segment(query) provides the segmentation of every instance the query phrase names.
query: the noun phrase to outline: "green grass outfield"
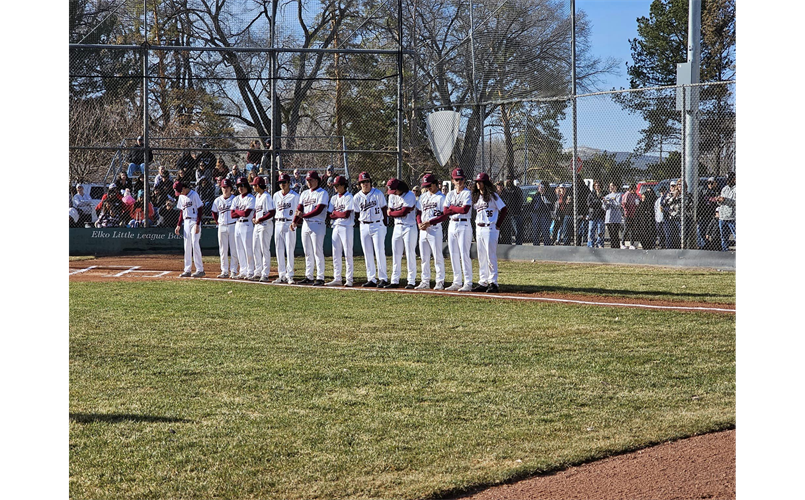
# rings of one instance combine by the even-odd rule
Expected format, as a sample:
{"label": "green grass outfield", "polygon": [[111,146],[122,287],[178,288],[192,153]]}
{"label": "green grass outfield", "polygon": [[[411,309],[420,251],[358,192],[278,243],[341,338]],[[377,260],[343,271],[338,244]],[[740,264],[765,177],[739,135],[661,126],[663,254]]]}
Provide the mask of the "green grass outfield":
{"label": "green grass outfield", "polygon": [[[140,282],[70,282],[70,493],[72,498],[425,498],[557,469],[668,440],[735,426],[735,315],[486,300],[469,297],[347,291],[187,279]],[[660,296],[665,300],[734,303],[735,273],[598,266],[551,265],[501,262],[503,284],[519,281],[521,286],[555,287],[566,293],[610,292],[613,296]]]}

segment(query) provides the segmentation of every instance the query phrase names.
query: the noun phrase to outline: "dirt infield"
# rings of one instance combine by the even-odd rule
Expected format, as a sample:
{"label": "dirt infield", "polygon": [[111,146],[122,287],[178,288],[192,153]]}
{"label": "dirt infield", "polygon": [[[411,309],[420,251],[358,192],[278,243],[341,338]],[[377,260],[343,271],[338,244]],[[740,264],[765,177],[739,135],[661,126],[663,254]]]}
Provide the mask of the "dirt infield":
{"label": "dirt infield", "polygon": [[[478,500],[526,499],[557,500],[585,499],[589,500],[686,499],[736,499],[736,440],[735,429],[662,444],[631,453],[611,457],[551,474],[537,476],[510,484],[497,486],[456,498]],[[177,279],[181,270],[181,257],[175,256],[122,256],[70,261],[70,281],[91,281]],[[638,307],[682,309],[693,309],[720,314],[735,314],[735,305],[645,300],[599,296],[547,293],[507,293],[504,284],[502,293],[493,296],[474,294],[486,299],[539,300],[588,304],[606,307]],[[350,290],[386,293],[443,293],[434,291],[359,289]],[[217,265],[206,277],[213,280],[218,271]],[[469,297],[473,294],[445,291]],[[247,283],[262,286],[274,286],[263,283]]]}

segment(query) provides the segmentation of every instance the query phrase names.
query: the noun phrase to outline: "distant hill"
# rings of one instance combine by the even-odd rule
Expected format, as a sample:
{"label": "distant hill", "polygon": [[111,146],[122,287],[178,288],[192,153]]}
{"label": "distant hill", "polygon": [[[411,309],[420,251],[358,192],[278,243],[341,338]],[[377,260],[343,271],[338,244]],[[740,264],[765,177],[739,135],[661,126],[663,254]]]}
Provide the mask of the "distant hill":
{"label": "distant hill", "polygon": [[[583,161],[598,154],[605,153],[609,155],[615,154],[615,161],[619,163],[627,160],[634,153],[626,152],[618,152],[608,151],[584,146],[580,146],[578,149],[578,155]],[[649,155],[642,155],[632,158],[632,163],[633,167],[641,170],[645,170],[649,164],[656,163],[661,159],[657,156]],[[568,148],[563,150],[564,153],[572,153],[572,148]]]}

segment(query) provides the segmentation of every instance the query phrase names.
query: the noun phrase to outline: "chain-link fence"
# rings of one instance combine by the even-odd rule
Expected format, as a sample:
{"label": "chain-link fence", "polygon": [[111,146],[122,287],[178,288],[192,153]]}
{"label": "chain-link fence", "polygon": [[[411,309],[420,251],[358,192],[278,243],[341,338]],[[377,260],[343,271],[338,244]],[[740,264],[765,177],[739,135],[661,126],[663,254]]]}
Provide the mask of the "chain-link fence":
{"label": "chain-link fence", "polygon": [[[70,186],[82,181],[90,187],[89,197],[96,203],[112,181],[138,199],[139,192],[159,210],[173,195],[158,178],[186,180],[210,203],[217,194],[217,178],[299,172],[301,180],[309,169],[324,174],[328,164],[354,184],[360,171],[369,171],[377,185],[396,175],[413,186],[428,171],[444,182],[458,165],[471,177],[484,170],[497,182],[510,211],[499,240],[507,244],[578,245],[634,248],[721,248],[716,209],[732,202],[719,199],[735,164],[735,82],[702,83],[686,93],[670,87],[596,93],[597,78],[613,69],[614,62],[593,58],[588,43],[591,25],[583,13],[573,18],[569,2],[542,0],[303,1],[173,0],[168,2],[84,0],[70,5]],[[447,163],[437,162],[425,123],[435,109],[460,112],[460,133]],[[688,121],[682,109],[695,102],[698,110]],[[678,192],[672,182],[684,178],[689,189]],[[573,65],[577,68],[575,100],[570,83]],[[734,220],[725,243],[734,248]],[[570,49],[574,19],[577,55]]]}

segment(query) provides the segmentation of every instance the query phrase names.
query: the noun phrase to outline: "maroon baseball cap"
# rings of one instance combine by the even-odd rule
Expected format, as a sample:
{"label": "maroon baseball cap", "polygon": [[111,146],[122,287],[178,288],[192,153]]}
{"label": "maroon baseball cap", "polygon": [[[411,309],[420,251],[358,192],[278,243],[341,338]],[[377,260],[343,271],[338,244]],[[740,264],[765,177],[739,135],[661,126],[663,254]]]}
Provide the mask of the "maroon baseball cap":
{"label": "maroon baseball cap", "polygon": [[314,170],[311,170],[307,173],[306,180],[315,180],[320,181],[320,178],[318,173]]}
{"label": "maroon baseball cap", "polygon": [[437,181],[436,177],[432,174],[426,174],[423,178],[421,184],[422,187],[428,187],[432,184],[437,182]]}
{"label": "maroon baseball cap", "polygon": [[348,182],[346,178],[341,175],[339,175],[335,177],[333,184],[336,185],[348,186]]}
{"label": "maroon baseball cap", "polygon": [[400,181],[399,180],[395,178],[391,178],[387,183],[386,185],[388,189],[393,190],[398,190]]}
{"label": "maroon baseball cap", "polygon": [[476,176],[475,181],[478,182],[490,182],[490,179],[487,173],[483,172],[481,172]]}
{"label": "maroon baseball cap", "polygon": [[225,177],[220,180],[220,187],[222,188],[227,187],[232,188],[232,184],[230,179]]}
{"label": "maroon baseball cap", "polygon": [[255,186],[259,186],[264,189],[265,189],[266,183],[265,179],[261,176],[257,176],[252,180],[251,185]]}
{"label": "maroon baseball cap", "polygon": [[453,179],[464,179],[465,177],[463,170],[464,169],[458,168],[457,168],[453,170],[451,175]]}
{"label": "maroon baseball cap", "polygon": [[287,174],[283,174],[278,177],[278,183],[290,182],[290,176]]}
{"label": "maroon baseball cap", "polygon": [[371,182],[371,178],[369,173],[364,171],[359,174],[358,179],[358,183],[362,182],[367,181]]}
{"label": "maroon baseball cap", "polygon": [[238,177],[236,181],[236,186],[242,186],[246,187],[249,185],[248,181],[246,177],[240,176],[242,177]]}
{"label": "maroon baseball cap", "polygon": [[178,180],[174,182],[173,187],[174,190],[176,195],[178,196],[185,187],[185,185],[180,181]]}

